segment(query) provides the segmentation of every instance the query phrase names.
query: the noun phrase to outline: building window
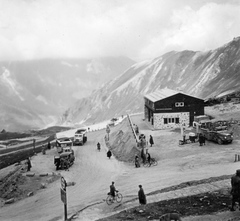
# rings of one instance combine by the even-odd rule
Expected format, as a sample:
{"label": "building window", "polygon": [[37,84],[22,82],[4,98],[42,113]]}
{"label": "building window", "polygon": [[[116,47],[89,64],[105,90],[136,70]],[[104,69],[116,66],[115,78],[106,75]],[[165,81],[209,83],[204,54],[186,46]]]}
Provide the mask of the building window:
{"label": "building window", "polygon": [[164,118],[164,124],[174,123],[179,124],[179,118]]}
{"label": "building window", "polygon": [[164,124],[168,124],[168,118],[164,118]]}
{"label": "building window", "polygon": [[175,123],[178,124],[179,124],[179,118],[175,118]]}
{"label": "building window", "polygon": [[184,102],[176,102],[175,105],[175,107],[184,107]]}

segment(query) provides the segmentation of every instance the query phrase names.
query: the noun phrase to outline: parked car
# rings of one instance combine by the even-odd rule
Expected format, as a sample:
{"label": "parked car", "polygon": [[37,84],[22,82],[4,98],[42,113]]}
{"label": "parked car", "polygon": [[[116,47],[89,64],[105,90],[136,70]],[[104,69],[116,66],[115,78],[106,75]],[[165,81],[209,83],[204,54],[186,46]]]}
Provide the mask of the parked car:
{"label": "parked car", "polygon": [[227,130],[228,126],[227,127],[227,122],[223,121],[218,121],[214,120],[212,121],[207,121],[202,124],[201,127],[202,134],[204,135],[207,140],[213,141],[219,143],[217,144],[221,144],[232,143],[233,139],[233,134],[231,133]]}
{"label": "parked car", "polygon": [[202,129],[202,132],[206,139],[212,141],[216,142],[221,145],[222,144],[232,143],[233,139],[233,135],[230,133],[226,131],[210,131],[206,129]]}

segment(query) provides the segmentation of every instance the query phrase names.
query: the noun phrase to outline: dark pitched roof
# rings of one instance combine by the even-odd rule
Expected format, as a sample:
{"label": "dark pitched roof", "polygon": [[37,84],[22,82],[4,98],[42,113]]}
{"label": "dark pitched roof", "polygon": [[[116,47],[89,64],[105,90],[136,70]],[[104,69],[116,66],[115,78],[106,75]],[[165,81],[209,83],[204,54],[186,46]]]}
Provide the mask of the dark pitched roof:
{"label": "dark pitched roof", "polygon": [[[154,102],[165,99],[165,98],[181,93],[181,94],[185,94],[185,95],[193,97],[194,96],[192,96],[180,91],[176,91],[171,89],[165,88],[166,89],[161,89],[146,95],[144,97],[153,102]],[[195,97],[198,99],[201,99],[197,97]]]}

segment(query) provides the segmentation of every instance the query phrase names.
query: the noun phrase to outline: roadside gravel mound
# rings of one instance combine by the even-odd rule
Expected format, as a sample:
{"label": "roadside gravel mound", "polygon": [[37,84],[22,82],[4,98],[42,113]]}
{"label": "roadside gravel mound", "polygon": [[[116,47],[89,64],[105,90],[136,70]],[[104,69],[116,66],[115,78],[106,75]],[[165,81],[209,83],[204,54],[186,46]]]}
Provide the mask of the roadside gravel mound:
{"label": "roadside gravel mound", "polygon": [[134,159],[135,155],[140,153],[139,149],[137,147],[136,140],[135,140],[129,123],[127,119],[125,119],[121,124],[111,129],[113,130],[110,134],[109,140],[108,142],[108,137],[105,138],[107,147],[111,150],[113,154],[118,160],[126,162],[132,162]]}

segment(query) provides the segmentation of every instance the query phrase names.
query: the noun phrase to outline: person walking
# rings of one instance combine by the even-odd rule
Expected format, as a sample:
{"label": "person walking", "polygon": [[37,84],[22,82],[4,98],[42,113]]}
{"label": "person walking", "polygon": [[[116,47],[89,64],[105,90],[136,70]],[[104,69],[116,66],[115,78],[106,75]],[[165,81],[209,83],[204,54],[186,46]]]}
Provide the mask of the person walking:
{"label": "person walking", "polygon": [[138,168],[140,167],[139,159],[138,156],[135,156],[135,167]]}
{"label": "person walking", "polygon": [[31,164],[30,157],[28,157],[26,162],[27,164],[27,171],[30,171],[32,166]]}
{"label": "person walking", "polygon": [[101,147],[99,146],[101,146],[99,142],[97,144],[97,150],[100,151]]}
{"label": "person walking", "polygon": [[42,145],[42,154],[45,155],[46,153],[46,149],[44,145]]}
{"label": "person walking", "polygon": [[143,164],[145,163],[146,159],[145,152],[144,154],[144,149],[142,148],[141,152],[141,156]]}
{"label": "person walking", "polygon": [[240,170],[236,170],[236,173],[233,177],[232,175],[231,182],[231,187],[232,187],[231,191],[232,199],[231,211],[235,211],[235,207],[234,209],[235,203],[236,203],[240,204]]}
{"label": "person walking", "polygon": [[200,133],[199,136],[199,145],[202,146],[205,141],[205,139],[202,133]]}
{"label": "person walking", "polygon": [[147,161],[151,167],[151,156],[149,152],[148,151],[146,155],[147,155],[146,159],[147,157]]}
{"label": "person walking", "polygon": [[107,155],[108,158],[110,159],[112,155],[112,154],[110,150],[108,150]]}
{"label": "person walking", "polygon": [[140,205],[145,205],[147,203],[146,196],[142,187],[142,185],[139,185],[139,187],[138,196]]}
{"label": "person walking", "polygon": [[51,145],[49,140],[48,145],[48,149],[50,150],[51,149]]}
{"label": "person walking", "polygon": [[150,135],[150,137],[149,141],[151,148],[154,143],[152,135]]}

